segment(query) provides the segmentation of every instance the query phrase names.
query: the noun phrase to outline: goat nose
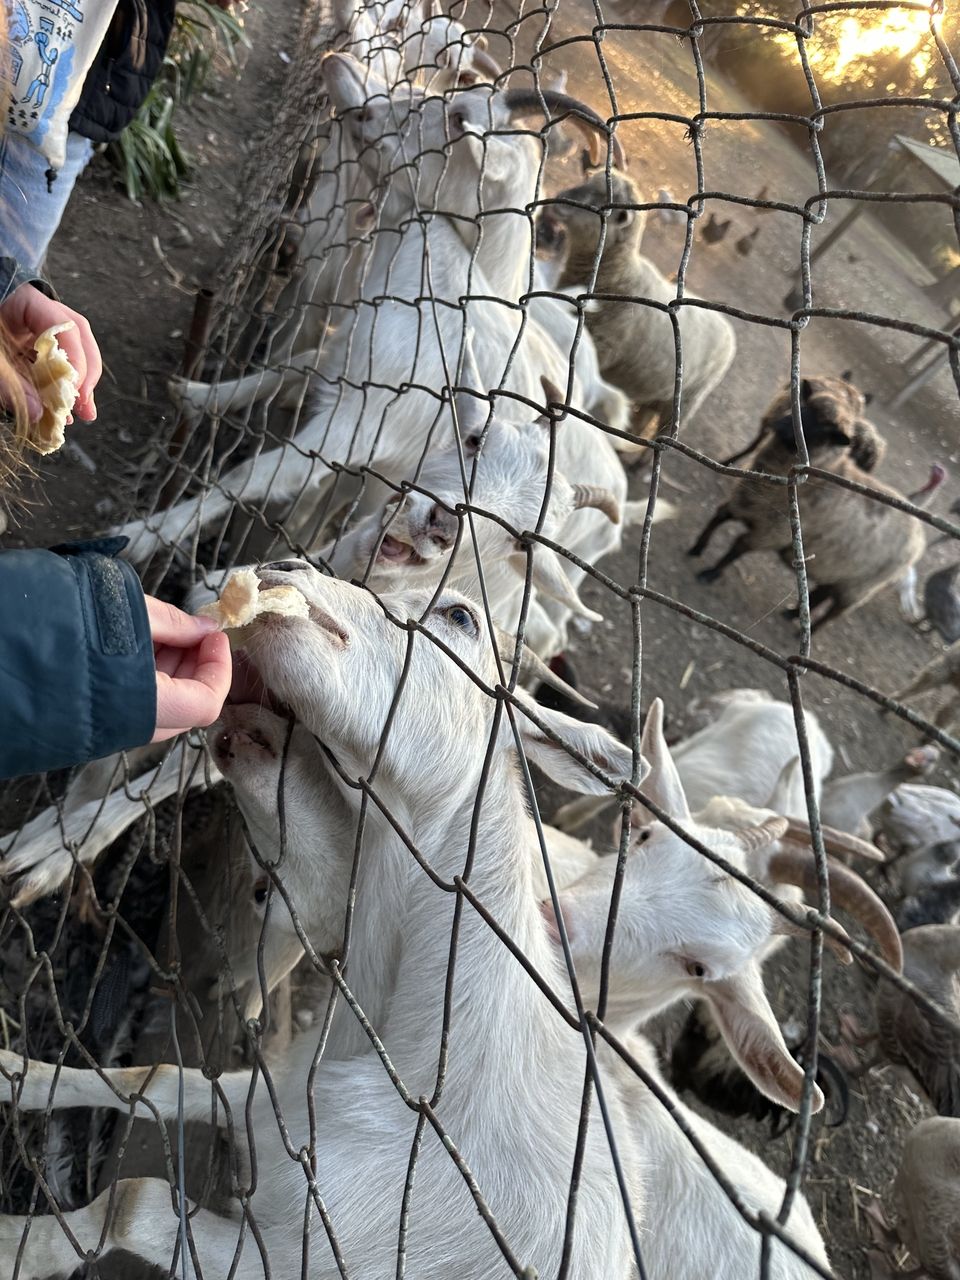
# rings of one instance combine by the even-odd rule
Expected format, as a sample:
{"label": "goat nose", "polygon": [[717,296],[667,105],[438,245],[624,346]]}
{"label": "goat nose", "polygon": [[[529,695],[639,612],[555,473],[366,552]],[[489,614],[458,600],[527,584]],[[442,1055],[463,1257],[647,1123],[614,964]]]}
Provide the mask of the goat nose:
{"label": "goat nose", "polygon": [[455,539],[455,528],[451,528],[451,524],[456,525],[455,519],[441,506],[435,504],[431,509],[429,516],[429,524],[430,536],[443,547],[448,547],[452,545]]}
{"label": "goat nose", "polygon": [[297,560],[280,560],[282,561],[270,562],[259,567],[264,570],[271,570],[287,572],[292,572],[304,569],[309,567],[305,562]]}

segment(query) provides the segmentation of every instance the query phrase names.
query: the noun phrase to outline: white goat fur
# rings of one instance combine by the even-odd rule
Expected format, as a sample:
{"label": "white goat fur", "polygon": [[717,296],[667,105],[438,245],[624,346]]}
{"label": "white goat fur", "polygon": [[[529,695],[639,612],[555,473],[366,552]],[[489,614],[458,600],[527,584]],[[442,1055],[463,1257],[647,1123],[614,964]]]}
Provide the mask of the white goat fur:
{"label": "white goat fur", "polygon": [[[567,346],[566,355],[545,327],[506,304],[477,300],[480,296],[516,300],[529,288],[530,227],[526,216],[489,211],[522,209],[534,200],[542,142],[523,133],[495,132],[510,123],[500,95],[482,84],[444,99],[418,96],[413,89],[374,92],[373,74],[344,54],[330,54],[325,62],[330,95],[344,115],[344,129],[365,162],[383,173],[395,170],[374,242],[355,262],[359,280],[342,284],[341,304],[319,346],[298,352],[282,370],[257,372],[232,384],[191,384],[180,389],[185,409],[221,411],[270,395],[286,408],[298,409],[310,385],[309,406],[296,439],[228,471],[210,492],[123,528],[133,560],[147,559],[165,543],[181,544],[205,525],[230,513],[237,498],[256,505],[268,497],[286,505],[326,489],[333,475],[327,461],[352,465],[373,464],[397,481],[411,477],[432,433],[449,431],[449,414],[426,389],[450,385],[468,333],[472,335],[482,391],[505,387],[537,403],[542,376],[566,388],[576,324],[570,309],[547,299],[549,322]],[[586,424],[572,420],[559,464],[588,483],[604,483],[613,465],[609,440]],[[613,426],[624,426],[627,401],[604,382],[590,390],[574,377],[570,403],[603,403]],[[417,195],[422,203],[456,211],[457,217],[410,220],[410,171],[405,156],[418,152]],[[452,303],[471,296],[465,307],[434,305],[432,295]],[[468,217],[481,198],[485,215],[479,224]]]}
{"label": "white goat fur", "polygon": [[[582,1040],[558,1018],[488,926],[467,906],[461,920],[447,1076],[437,1113],[459,1147],[517,1257],[546,1274],[557,1270],[585,1068]],[[311,603],[314,619],[261,624],[265,640],[255,657],[265,681],[330,746],[349,778],[369,773],[403,666],[408,638],[369,594],[304,568],[297,573],[263,573],[262,581],[294,583]],[[413,642],[409,685],[390,727],[375,781],[376,792],[415,838],[419,849],[444,881],[462,873],[494,703],[421,634]],[[349,1266],[371,1280],[396,1274],[396,1225],[415,1123],[374,1054],[366,1052],[343,1062],[324,1062],[313,1088],[318,1123],[317,1180]],[[357,956],[363,954],[363,938],[380,957],[379,987],[387,1009],[377,1027],[407,1088],[415,1098],[434,1091],[453,902],[423,874],[406,875],[410,854],[388,835],[368,880],[379,896],[357,931]],[[533,892],[528,824],[509,729],[499,725],[479,819],[469,884],[540,972],[556,986],[561,973]],[[420,1157],[406,1245],[410,1273],[431,1280],[452,1275],[478,1280],[506,1272],[502,1257],[445,1147],[428,1135]],[[305,1187],[303,1169],[279,1139],[269,1095],[261,1085],[252,1100],[260,1172],[252,1206],[275,1272],[290,1275],[299,1263]],[[572,1274],[603,1280],[628,1273],[626,1221],[599,1126],[590,1125],[573,1243]],[[169,1266],[178,1227],[165,1181],[141,1180],[117,1184],[108,1247],[126,1247],[149,1261]],[[444,595],[425,624],[488,682],[494,678],[493,658],[468,604]],[[316,1047],[306,1037],[296,1044],[274,1079],[294,1150],[309,1140],[303,1085]],[[24,1279],[72,1269],[76,1256],[57,1221],[33,1220],[20,1263]],[[189,1225],[201,1266],[214,1275],[231,1265],[239,1223],[199,1210]],[[630,755],[603,730],[548,713],[541,717],[615,777],[631,770]],[[602,784],[518,714],[527,753],[565,784],[594,788]],[[64,1071],[57,1086],[57,1104],[123,1105],[93,1072]],[[121,1089],[144,1088],[168,1119],[176,1115],[177,1071],[162,1067],[149,1084],[144,1070],[111,1074]],[[85,1247],[96,1244],[107,1209],[107,1195],[66,1219]],[[0,1277],[10,1275],[25,1220],[0,1218]],[[45,1106],[53,1069],[31,1062],[20,1106]],[[186,1115],[208,1116],[211,1090],[199,1071],[185,1072]],[[322,1280],[339,1275],[318,1221],[312,1237],[312,1274]],[[251,1085],[249,1072],[221,1077],[220,1084],[238,1119]],[[401,619],[423,615],[429,594],[408,592],[386,602]],[[636,1169],[616,1095],[608,1099],[628,1170]],[[263,1265],[248,1235],[235,1275],[259,1276]],[[399,958],[382,944],[384,934],[403,939]]]}
{"label": "white goat fur", "polygon": [[[643,1261],[649,1280],[734,1280],[760,1273],[760,1236],[732,1205],[710,1170],[658,1098],[629,1066],[621,1062],[615,1069],[647,1171],[646,1204],[651,1227],[643,1241]],[[624,1037],[624,1045],[667,1095],[676,1115],[685,1121],[735,1189],[746,1208],[775,1220],[783,1202],[786,1184],[755,1155],[685,1105],[661,1077],[652,1046],[646,1039],[633,1033]],[[800,1194],[785,1225],[788,1236],[827,1270],[830,1264],[823,1242],[806,1199]],[[776,1241],[771,1248],[769,1280],[811,1280],[818,1274],[785,1245]]]}

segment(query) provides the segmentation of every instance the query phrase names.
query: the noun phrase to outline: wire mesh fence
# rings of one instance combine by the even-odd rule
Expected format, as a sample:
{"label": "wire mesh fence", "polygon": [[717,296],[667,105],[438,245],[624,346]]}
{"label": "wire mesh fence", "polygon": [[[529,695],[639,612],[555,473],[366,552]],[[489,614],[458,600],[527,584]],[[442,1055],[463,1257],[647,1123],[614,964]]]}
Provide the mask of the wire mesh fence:
{"label": "wire mesh fence", "polygon": [[[0,1275],[137,1274],[143,1262],[183,1275],[701,1277],[897,1274],[896,1256],[868,1258],[855,1220],[929,1111],[955,1117],[957,1009],[950,1006],[951,875],[912,875],[956,827],[957,600],[948,570],[960,529],[949,498],[960,368],[949,282],[958,244],[957,73],[943,4],[609,3],[352,3],[306,7],[285,91],[245,182],[248,196],[219,279],[199,302],[186,359],[171,388],[178,415],[122,532],[147,587],[199,608],[250,564],[285,614],[239,599],[234,700],[208,734],[7,788],[1,1015],[14,1102],[4,1115]],[[910,1067],[923,1099],[894,1081],[852,1103],[841,1143],[823,1122],[850,1092],[851,1009],[872,1005],[885,1059]],[[796,1112],[788,1144],[766,1145],[740,1116]],[[893,1198],[904,1240],[928,1268],[923,1235],[902,1186]],[[904,897],[943,955],[899,934]],[[697,577],[714,531],[735,520],[741,532]]]}

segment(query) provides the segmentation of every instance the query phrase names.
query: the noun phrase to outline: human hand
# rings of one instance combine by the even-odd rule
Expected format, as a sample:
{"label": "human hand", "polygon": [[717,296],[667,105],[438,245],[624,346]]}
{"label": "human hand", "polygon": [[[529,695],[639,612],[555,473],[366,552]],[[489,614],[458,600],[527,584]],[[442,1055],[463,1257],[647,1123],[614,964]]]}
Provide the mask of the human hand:
{"label": "human hand", "polygon": [[[80,377],[79,392],[74,411],[84,421],[95,421],[97,414],[93,394],[102,372],[102,362],[98,346],[86,318],[63,304],[48,297],[32,285],[22,283],[0,306],[0,317],[16,345],[23,351],[32,352],[34,339],[50,327],[72,321],[75,327],[59,335],[57,341]],[[31,422],[40,418],[42,409],[38,394],[28,378],[21,376],[21,382]],[[4,397],[0,387],[0,401]]]}
{"label": "human hand", "polygon": [[150,596],[145,596],[153,642],[157,676],[157,723],[152,742],[159,742],[192,728],[209,726],[219,715],[231,685],[232,663],[228,639],[212,619],[189,615],[169,604]]}

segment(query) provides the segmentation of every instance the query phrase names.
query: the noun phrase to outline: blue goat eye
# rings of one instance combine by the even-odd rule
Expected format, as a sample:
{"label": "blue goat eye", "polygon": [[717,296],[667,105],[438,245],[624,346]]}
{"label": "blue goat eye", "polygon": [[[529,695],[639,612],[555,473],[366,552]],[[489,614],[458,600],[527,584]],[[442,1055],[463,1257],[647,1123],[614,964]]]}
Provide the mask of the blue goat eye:
{"label": "blue goat eye", "polygon": [[448,611],[448,618],[454,625],[467,632],[475,633],[477,629],[476,621],[473,615],[469,610],[462,606],[453,606]]}

